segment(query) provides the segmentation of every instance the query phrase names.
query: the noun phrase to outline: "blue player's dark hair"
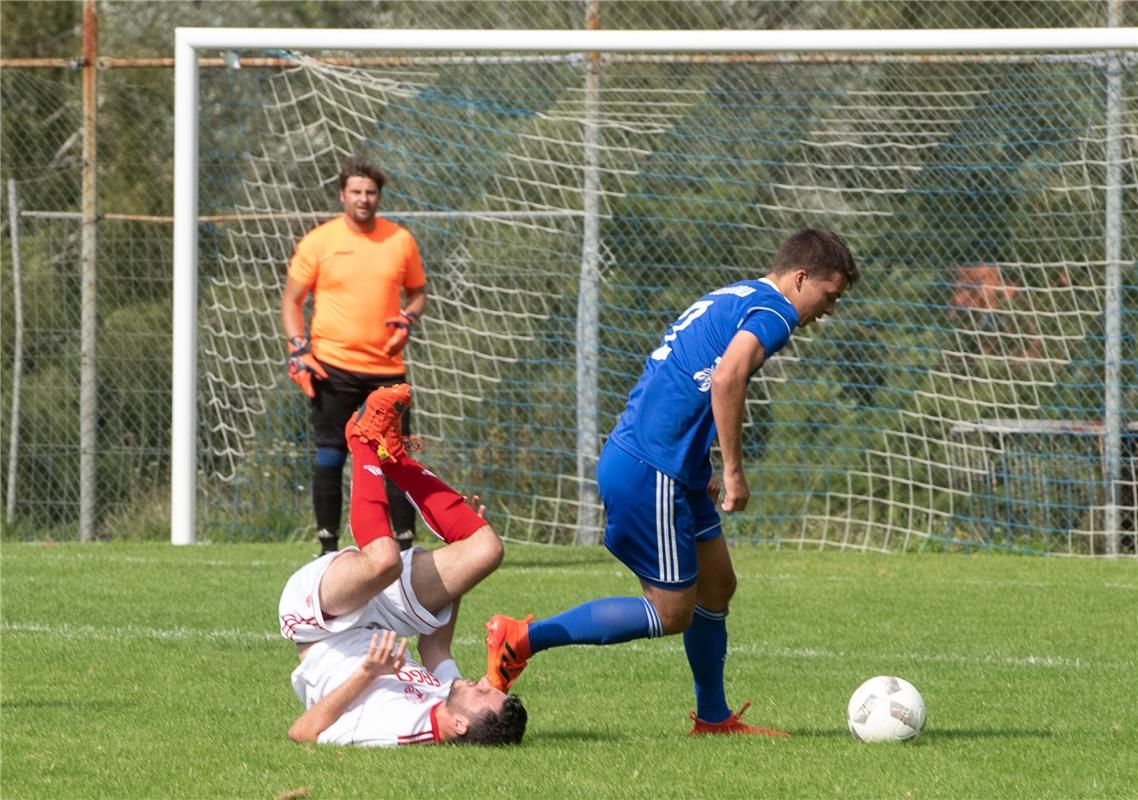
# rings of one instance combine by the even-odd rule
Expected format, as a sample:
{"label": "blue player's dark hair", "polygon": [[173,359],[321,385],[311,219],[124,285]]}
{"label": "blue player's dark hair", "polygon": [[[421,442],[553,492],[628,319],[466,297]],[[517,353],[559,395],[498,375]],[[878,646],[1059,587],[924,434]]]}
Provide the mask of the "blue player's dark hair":
{"label": "blue player's dark hair", "polygon": [[856,283],[860,274],[853,257],[848,248],[839,236],[830,230],[807,228],[798,231],[782,242],[773,261],[771,271],[776,274],[803,268],[811,278],[823,279],[837,273],[845,275],[848,287]]}

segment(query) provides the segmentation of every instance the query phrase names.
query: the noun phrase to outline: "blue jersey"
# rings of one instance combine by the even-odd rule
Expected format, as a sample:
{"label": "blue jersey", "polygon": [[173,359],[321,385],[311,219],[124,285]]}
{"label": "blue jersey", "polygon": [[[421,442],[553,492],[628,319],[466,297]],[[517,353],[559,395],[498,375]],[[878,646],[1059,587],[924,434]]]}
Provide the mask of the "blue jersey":
{"label": "blue jersey", "polygon": [[661,343],[646,359],[644,370],[608,440],[687,487],[703,488],[711,477],[710,450],[716,434],[710,399],[711,378],[731,339],[742,329],[758,337],[768,358],[787,343],[799,319],[795,309],[770,280],[764,279],[739,282],[709,293],[695,302],[670,326]]}

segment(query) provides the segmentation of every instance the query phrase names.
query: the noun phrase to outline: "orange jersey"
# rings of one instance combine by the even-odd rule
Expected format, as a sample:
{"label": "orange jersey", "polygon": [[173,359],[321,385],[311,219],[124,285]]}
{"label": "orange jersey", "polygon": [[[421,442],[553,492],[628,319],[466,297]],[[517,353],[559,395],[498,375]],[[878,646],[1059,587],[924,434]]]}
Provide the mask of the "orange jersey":
{"label": "orange jersey", "polygon": [[310,334],[313,354],[321,361],[348,371],[375,374],[400,374],[404,372],[402,356],[385,356],[381,350],[395,328],[385,326],[385,320],[399,315],[402,301],[401,289],[421,289],[427,282],[416,242],[408,230],[377,216],[375,228],[369,233],[351,231],[342,215],[311,230],[298,244],[287,275],[310,290],[314,305]]}

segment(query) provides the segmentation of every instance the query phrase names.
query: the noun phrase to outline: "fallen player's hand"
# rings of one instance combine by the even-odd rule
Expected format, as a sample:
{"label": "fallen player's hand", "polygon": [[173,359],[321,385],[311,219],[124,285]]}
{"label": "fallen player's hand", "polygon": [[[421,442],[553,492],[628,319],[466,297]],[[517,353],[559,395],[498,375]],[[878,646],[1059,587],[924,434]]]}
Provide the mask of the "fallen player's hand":
{"label": "fallen player's hand", "polygon": [[393,674],[402,669],[406,660],[407,641],[406,637],[400,639],[397,648],[396,643],[397,634],[391,630],[385,630],[380,633],[373,634],[368,652],[360,666],[360,670],[373,677],[386,674]]}
{"label": "fallen player's hand", "polygon": [[409,340],[412,327],[417,317],[416,313],[404,310],[400,312],[399,316],[388,318],[384,325],[392,329],[391,334],[384,346],[384,354],[390,357],[398,354],[402,351]]}
{"label": "fallen player's hand", "polygon": [[289,376],[307,396],[311,398],[315,396],[313,381],[328,378],[327,372],[311,353],[310,343],[307,338],[299,337],[293,337],[288,340],[288,344],[290,356],[287,363]]}

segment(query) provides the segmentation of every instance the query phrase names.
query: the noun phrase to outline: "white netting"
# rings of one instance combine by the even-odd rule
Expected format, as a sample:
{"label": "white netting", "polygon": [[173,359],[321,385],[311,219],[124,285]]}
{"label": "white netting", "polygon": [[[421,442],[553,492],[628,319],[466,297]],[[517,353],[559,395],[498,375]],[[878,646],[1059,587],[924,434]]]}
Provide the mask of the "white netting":
{"label": "white netting", "polygon": [[[1102,56],[1055,58],[823,60],[819,63],[634,57],[602,59],[599,103],[600,321],[596,400],[602,435],[610,429],[643,362],[669,322],[699,294],[730,281],[763,274],[781,237],[805,224],[834,228],[848,241],[866,276],[832,321],[800,334],[753,382],[746,435],[755,513],[729,523],[732,534],[790,543],[890,549],[950,543],[1064,553],[1089,551],[1103,524],[1103,320],[1105,291],[1106,95]],[[206,525],[252,535],[277,535],[306,524],[311,448],[305,404],[285,378],[277,309],[285,265],[298,238],[335,212],[338,163],[354,152],[375,160],[392,178],[382,200],[385,213],[413,230],[424,254],[433,299],[409,352],[418,432],[429,442],[425,460],[453,483],[490,499],[496,525],[514,539],[573,542],[579,522],[580,482],[577,476],[577,302],[583,247],[589,104],[585,57],[423,58],[372,67],[336,66],[296,54],[287,70],[205,70],[202,79],[202,213],[216,218],[201,228],[201,486]],[[1135,218],[1138,144],[1134,61],[1127,56],[1122,84],[1122,220]],[[1132,343],[1136,286],[1134,225],[1122,224],[1123,328]],[[1124,438],[1124,530],[1134,531],[1133,438]],[[1133,412],[1138,396],[1132,345],[1123,354],[1123,408]]]}

